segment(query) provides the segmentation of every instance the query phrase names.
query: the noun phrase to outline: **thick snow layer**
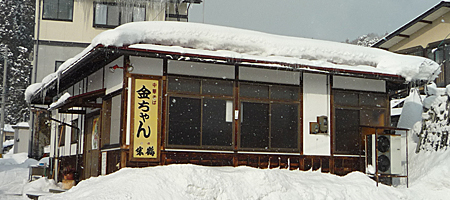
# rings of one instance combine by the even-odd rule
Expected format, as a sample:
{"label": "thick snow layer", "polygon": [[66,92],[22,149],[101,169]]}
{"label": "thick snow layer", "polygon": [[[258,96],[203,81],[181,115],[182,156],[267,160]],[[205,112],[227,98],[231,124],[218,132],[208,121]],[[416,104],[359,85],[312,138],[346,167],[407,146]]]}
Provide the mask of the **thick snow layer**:
{"label": "thick snow layer", "polygon": [[108,30],[100,34],[92,40],[92,45],[101,44],[107,46],[120,46],[136,44],[156,44],[166,46],[178,46],[186,48],[214,51],[229,51],[243,54],[269,57],[274,56],[307,60],[318,60],[342,65],[355,66],[370,66],[405,77],[408,81],[414,79],[423,79],[427,80],[437,75],[432,73],[439,70],[438,64],[426,58],[395,54],[384,50],[328,41],[275,35],[249,30],[195,23],[165,22],[136,22],[123,25],[112,30]]}
{"label": "thick snow layer", "polygon": [[30,183],[27,180],[29,165],[33,165],[38,162],[32,159],[27,159],[26,154],[7,154],[0,162],[0,199],[26,199],[25,194],[30,193],[43,195],[39,199],[154,199],[216,199],[220,200],[231,199],[258,199],[262,200],[283,199],[377,199],[447,199],[450,191],[450,151],[440,151],[436,152],[422,152],[418,154],[410,153],[410,188],[381,185],[377,187],[375,182],[360,172],[354,172],[342,177],[315,171],[304,171],[281,169],[258,169],[247,167],[208,167],[192,165],[176,165],[141,168],[124,168],[113,174],[88,179],[83,181],[68,191],[60,194],[48,194],[48,189],[57,187],[53,180],[42,178]]}
{"label": "thick snow layer", "polygon": [[[121,47],[129,45],[134,48],[148,48],[157,45],[163,48],[172,47],[173,52],[198,51],[209,51],[205,54],[239,59],[243,58],[250,59],[254,57],[260,60],[294,64],[311,65],[317,67],[322,67],[389,74],[399,75],[404,77],[407,81],[418,79],[425,80],[433,80],[439,74],[440,69],[438,64],[426,58],[392,53],[384,50],[342,43],[269,34],[255,31],[197,23],[146,21],[125,24],[114,29],[103,32],[93,39],[92,43],[81,53],[63,63],[55,73],[49,75],[42,80],[42,84],[37,83],[30,86],[25,93],[27,101],[39,89],[58,78],[61,73],[98,45]],[[141,46],[146,44],[151,46]]]}

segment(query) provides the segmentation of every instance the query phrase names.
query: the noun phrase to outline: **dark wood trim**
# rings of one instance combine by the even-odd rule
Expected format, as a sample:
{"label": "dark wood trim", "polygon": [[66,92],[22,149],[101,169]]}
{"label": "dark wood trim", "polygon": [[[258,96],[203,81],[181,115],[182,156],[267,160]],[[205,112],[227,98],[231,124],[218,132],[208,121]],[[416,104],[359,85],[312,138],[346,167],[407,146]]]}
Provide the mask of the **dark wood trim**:
{"label": "dark wood trim", "polygon": [[401,34],[396,35],[399,37],[410,38],[410,36],[409,35]]}
{"label": "dark wood trim", "polygon": [[432,21],[425,20],[421,19],[423,20],[417,21],[419,22],[428,24],[432,24]]}

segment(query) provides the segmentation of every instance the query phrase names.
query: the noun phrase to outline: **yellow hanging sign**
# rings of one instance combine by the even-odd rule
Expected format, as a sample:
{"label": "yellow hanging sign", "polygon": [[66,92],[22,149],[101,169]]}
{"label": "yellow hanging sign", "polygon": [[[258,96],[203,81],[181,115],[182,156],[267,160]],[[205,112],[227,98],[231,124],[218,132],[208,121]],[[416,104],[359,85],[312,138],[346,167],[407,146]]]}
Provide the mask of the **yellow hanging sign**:
{"label": "yellow hanging sign", "polygon": [[158,120],[159,96],[159,81],[157,80],[135,79],[134,102],[134,114],[133,147],[133,158],[158,158]]}

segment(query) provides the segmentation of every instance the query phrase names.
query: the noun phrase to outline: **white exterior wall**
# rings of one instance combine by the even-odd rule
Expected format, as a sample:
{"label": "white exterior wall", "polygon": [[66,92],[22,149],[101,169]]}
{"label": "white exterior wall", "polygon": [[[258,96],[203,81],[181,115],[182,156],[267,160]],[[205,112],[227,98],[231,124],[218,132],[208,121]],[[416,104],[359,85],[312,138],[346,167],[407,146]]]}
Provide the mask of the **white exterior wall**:
{"label": "white exterior wall", "polygon": [[317,122],[317,116],[327,116],[330,121],[330,90],[327,75],[318,74],[304,73],[303,76],[303,155],[321,155],[328,156],[331,154],[330,141],[330,126],[328,126],[328,134],[310,134],[309,122]]}
{"label": "white exterior wall", "polygon": [[244,67],[240,67],[239,70],[239,79],[242,80],[265,82],[273,83],[290,84],[299,85],[300,81],[300,72],[285,71],[279,70],[262,69],[256,68]]}
{"label": "white exterior wall", "polygon": [[163,59],[149,58],[142,57],[130,56],[130,63],[134,68],[132,72],[129,73],[136,74],[151,75],[162,76],[163,74]]}
{"label": "white exterior wall", "polygon": [[[65,61],[68,59],[73,57],[79,53],[84,49],[83,47],[65,46],[61,46],[44,44],[40,44],[39,47],[37,62],[37,66],[39,66],[39,70],[38,68],[37,72],[35,67],[33,68],[32,79],[33,83],[37,82],[41,82],[44,77],[51,73],[55,72],[55,61]],[[35,49],[38,47],[35,45]]]}
{"label": "white exterior wall", "polygon": [[215,64],[195,62],[179,61],[173,61],[173,60],[168,62],[168,73],[173,74],[189,75],[206,77],[210,77],[228,79],[234,79],[235,76],[234,71],[235,65],[229,65]]}
{"label": "white exterior wall", "polygon": [[381,80],[367,79],[350,77],[338,76],[333,76],[333,88],[354,90],[363,91],[385,92],[386,92],[386,85],[385,81]]}
{"label": "white exterior wall", "polygon": [[123,86],[123,70],[126,70],[124,69],[116,69],[113,74],[109,69],[109,67],[114,67],[112,66],[118,65],[119,67],[123,67],[123,63],[124,61],[123,56],[122,56],[105,66],[105,76],[104,85],[106,89],[106,94],[109,94],[122,88]]}
{"label": "white exterior wall", "polygon": [[[96,90],[102,89],[104,88],[103,84],[104,78],[103,80],[104,74],[104,69],[102,68],[92,74],[88,76],[87,85],[87,92],[95,91]],[[121,73],[121,70],[117,70],[117,72]]]}

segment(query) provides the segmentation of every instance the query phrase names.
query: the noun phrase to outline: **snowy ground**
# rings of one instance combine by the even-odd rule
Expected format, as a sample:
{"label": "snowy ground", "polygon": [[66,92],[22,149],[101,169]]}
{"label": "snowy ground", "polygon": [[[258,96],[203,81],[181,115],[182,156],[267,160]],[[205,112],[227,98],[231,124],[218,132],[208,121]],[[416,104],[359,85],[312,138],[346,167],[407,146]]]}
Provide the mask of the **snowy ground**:
{"label": "snowy ground", "polygon": [[[69,191],[59,194],[52,194],[39,199],[217,199],[221,200],[230,199],[259,199],[263,200],[282,199],[447,199],[450,192],[450,151],[443,151],[439,152],[424,152],[410,156],[410,188],[381,185],[377,188],[376,183],[360,172],[354,172],[343,177],[312,171],[292,171],[284,169],[258,169],[247,167],[209,167],[190,165],[172,165],[137,169],[126,168],[110,175],[93,178],[83,181]],[[28,166],[36,164],[36,160],[26,158],[26,154],[7,154],[0,161],[0,199],[27,199],[25,193],[45,193],[50,188],[56,188],[54,182],[43,178],[28,183]]]}

